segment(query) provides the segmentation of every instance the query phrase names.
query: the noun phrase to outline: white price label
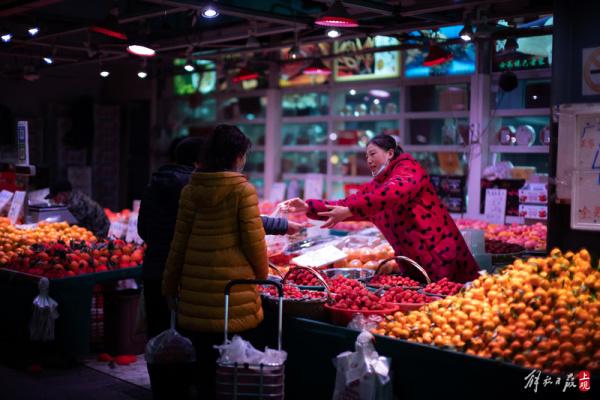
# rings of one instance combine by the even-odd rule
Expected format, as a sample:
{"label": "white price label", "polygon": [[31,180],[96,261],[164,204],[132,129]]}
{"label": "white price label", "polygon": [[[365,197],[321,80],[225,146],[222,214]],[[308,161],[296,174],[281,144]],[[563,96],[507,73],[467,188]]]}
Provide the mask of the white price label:
{"label": "white price label", "polygon": [[292,263],[301,266],[316,268],[337,262],[346,258],[348,256],[344,252],[334,246],[327,246],[313,251],[307,252],[300,256],[296,257],[291,260]]}
{"label": "white price label", "polygon": [[12,192],[6,190],[2,190],[0,193],[0,212],[2,212],[7,207],[11,200],[13,196]]}
{"label": "white price label", "polygon": [[23,212],[24,204],[25,200],[26,192],[22,191],[15,192],[13,197],[11,206],[8,215],[8,217],[13,224],[15,224]]}
{"label": "white price label", "polygon": [[486,189],[485,207],[484,210],[485,218],[487,222],[495,224],[504,224],[505,220],[507,193],[507,189]]}

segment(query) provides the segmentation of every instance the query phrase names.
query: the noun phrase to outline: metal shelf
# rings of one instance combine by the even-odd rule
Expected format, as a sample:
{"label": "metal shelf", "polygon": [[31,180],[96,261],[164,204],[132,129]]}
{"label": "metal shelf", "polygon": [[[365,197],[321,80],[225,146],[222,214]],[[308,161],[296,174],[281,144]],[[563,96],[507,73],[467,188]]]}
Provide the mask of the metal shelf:
{"label": "metal shelf", "polygon": [[404,115],[406,119],[434,119],[457,118],[464,118],[469,119],[470,110],[465,110],[463,111],[437,111],[415,112],[405,112]]}
{"label": "metal shelf", "polygon": [[318,151],[327,152],[328,148],[327,145],[289,145],[285,146],[282,146],[282,152],[309,152]]}
{"label": "metal shelf", "polygon": [[381,114],[371,115],[353,116],[349,116],[335,115],[332,117],[334,122],[364,122],[393,121],[397,121],[402,115],[395,113],[393,114]]}
{"label": "metal shelf", "polygon": [[296,116],[282,117],[282,124],[303,124],[328,123],[330,117],[327,115],[322,115],[318,116]]}
{"label": "metal shelf", "polygon": [[365,183],[370,181],[374,178],[371,176],[332,176],[331,179],[332,182],[342,182],[361,183]]}
{"label": "metal shelf", "polygon": [[469,147],[461,145],[402,145],[404,151],[411,152],[468,152],[470,151]]}
{"label": "metal shelf", "polygon": [[546,116],[550,117],[551,113],[551,108],[531,108],[529,109],[498,109],[495,113],[494,118],[503,117],[511,117],[532,116]]}
{"label": "metal shelf", "polygon": [[491,153],[507,153],[530,154],[542,154],[549,153],[549,146],[540,145],[534,146],[520,146],[498,145],[493,145],[489,147]]}

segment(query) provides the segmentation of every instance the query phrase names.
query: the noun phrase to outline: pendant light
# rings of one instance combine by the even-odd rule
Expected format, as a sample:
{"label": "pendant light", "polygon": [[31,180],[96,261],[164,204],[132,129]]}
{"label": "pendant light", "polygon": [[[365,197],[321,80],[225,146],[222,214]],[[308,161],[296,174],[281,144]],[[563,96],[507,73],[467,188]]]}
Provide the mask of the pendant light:
{"label": "pendant light", "polygon": [[322,26],[331,27],[354,28],[359,26],[358,21],[350,16],[350,15],[340,0],[336,0],[330,8],[323,14],[315,20],[315,24]]}

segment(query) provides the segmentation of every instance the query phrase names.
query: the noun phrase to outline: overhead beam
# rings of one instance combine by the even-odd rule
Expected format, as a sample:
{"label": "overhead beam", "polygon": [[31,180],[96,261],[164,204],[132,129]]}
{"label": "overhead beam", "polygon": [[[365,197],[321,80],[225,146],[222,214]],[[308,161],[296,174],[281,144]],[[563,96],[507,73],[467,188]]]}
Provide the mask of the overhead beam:
{"label": "overhead beam", "polygon": [[[265,12],[258,10],[246,8],[227,5],[222,3],[218,3],[219,13],[225,15],[274,23],[286,24],[300,28],[305,28],[312,25],[312,20],[303,16],[291,17],[283,15]],[[143,0],[146,2],[155,4],[166,5],[173,7],[188,7],[188,9],[202,10],[204,4],[193,0]]]}
{"label": "overhead beam", "polygon": [[12,1],[4,1],[0,6],[0,17],[5,17],[20,14],[26,13],[33,10],[41,8],[58,3],[65,1],[63,0],[16,0]]}

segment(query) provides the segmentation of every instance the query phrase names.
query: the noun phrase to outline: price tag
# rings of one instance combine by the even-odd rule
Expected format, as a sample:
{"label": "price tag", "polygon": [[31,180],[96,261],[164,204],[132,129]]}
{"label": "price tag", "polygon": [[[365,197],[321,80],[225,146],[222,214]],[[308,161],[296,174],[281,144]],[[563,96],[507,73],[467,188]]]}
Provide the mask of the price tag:
{"label": "price tag", "polygon": [[13,196],[12,192],[6,190],[2,190],[0,193],[0,212],[2,212],[7,207],[11,200]]}
{"label": "price tag", "polygon": [[139,237],[137,227],[138,218],[138,214],[136,213],[131,213],[129,219],[128,226],[127,224],[126,242],[143,243],[143,240]]}
{"label": "price tag", "polygon": [[346,254],[335,246],[327,246],[316,250],[304,253],[303,255],[296,257],[291,260],[292,263],[300,266],[311,267],[315,267],[315,268],[331,264],[344,259],[348,256]]}
{"label": "price tag", "polygon": [[13,224],[16,224],[17,220],[19,219],[23,212],[26,192],[22,191],[15,192],[13,197],[11,206],[8,215],[8,217]]}
{"label": "price tag", "polygon": [[127,225],[126,225],[120,221],[116,221],[111,223],[108,236],[115,239],[122,239],[125,234],[126,228],[127,230]]}
{"label": "price tag", "polygon": [[485,207],[484,210],[485,218],[487,222],[495,224],[504,224],[505,220],[506,207],[507,193],[507,189],[490,189],[486,189]]}
{"label": "price tag", "polygon": [[285,198],[285,193],[287,188],[285,183],[283,182],[276,182],[272,184],[270,191],[268,200],[273,203],[278,203],[284,200]]}
{"label": "price tag", "polygon": [[304,199],[321,199],[323,196],[323,190],[324,176],[321,174],[307,174],[305,179],[304,192]]}

